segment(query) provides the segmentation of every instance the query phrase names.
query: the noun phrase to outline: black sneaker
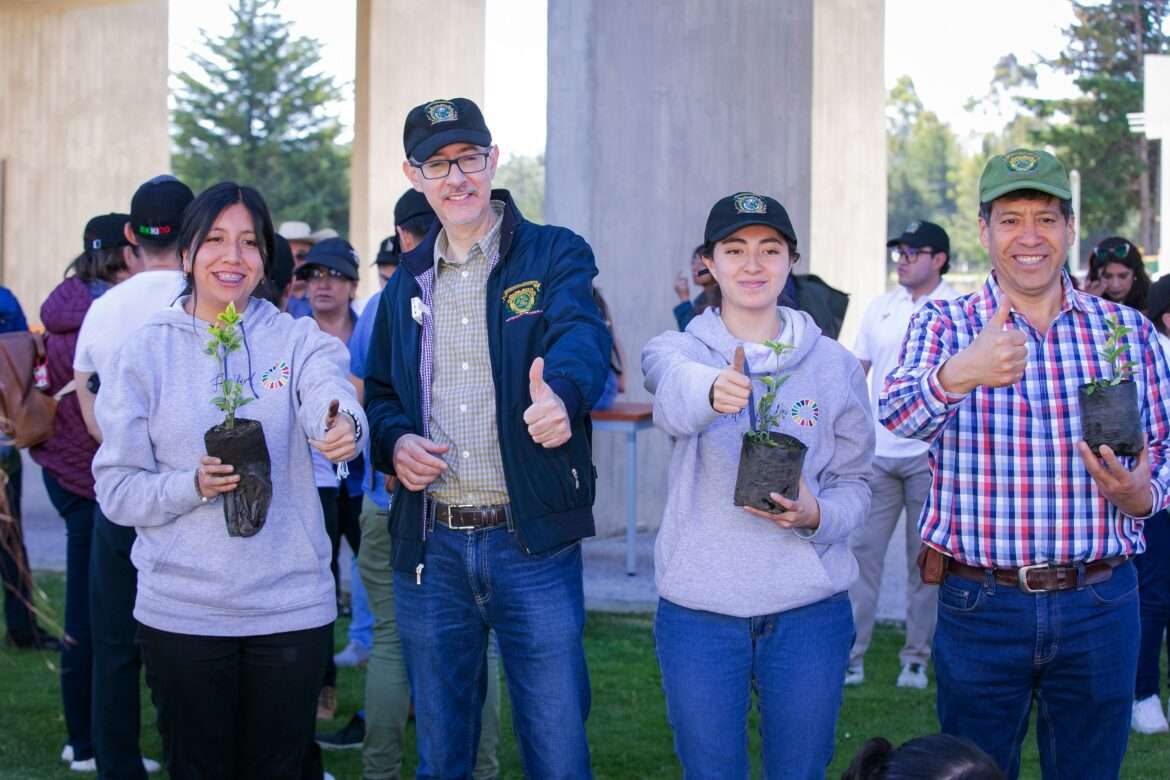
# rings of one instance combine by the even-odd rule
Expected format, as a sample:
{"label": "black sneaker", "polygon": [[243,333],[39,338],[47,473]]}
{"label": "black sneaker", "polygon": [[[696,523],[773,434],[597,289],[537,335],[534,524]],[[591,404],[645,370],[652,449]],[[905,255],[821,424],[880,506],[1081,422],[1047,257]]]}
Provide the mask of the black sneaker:
{"label": "black sneaker", "polygon": [[315,739],[318,745],[325,750],[341,750],[360,749],[363,745],[365,733],[365,727],[364,718],[359,714],[354,714],[343,729],[331,734],[317,735]]}

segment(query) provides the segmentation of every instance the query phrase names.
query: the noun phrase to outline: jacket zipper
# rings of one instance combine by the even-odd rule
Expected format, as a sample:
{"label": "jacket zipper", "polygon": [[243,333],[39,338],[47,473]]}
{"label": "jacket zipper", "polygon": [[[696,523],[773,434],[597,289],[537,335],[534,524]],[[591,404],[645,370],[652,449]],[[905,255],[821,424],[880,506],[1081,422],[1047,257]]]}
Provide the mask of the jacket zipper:
{"label": "jacket zipper", "polygon": [[420,562],[416,567],[415,571],[416,577],[416,585],[421,586],[421,578],[424,567],[424,564]]}
{"label": "jacket zipper", "polygon": [[578,473],[577,469],[574,466],[571,471],[573,477],[575,488],[575,490],[580,490],[580,485]]}

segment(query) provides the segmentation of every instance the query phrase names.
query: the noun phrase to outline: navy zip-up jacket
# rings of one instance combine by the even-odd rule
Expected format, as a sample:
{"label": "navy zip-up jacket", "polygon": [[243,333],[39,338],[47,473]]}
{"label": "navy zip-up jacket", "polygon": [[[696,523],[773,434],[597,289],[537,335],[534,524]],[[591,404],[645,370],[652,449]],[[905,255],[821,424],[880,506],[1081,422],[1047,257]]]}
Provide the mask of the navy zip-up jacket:
{"label": "navy zip-up jacket", "polygon": [[[592,280],[597,272],[591,249],[582,238],[562,227],[536,225],[523,219],[507,190],[494,190],[492,200],[504,201],[499,258],[488,276],[486,314],[500,450],[514,526],[523,550],[534,555],[594,534],[593,507],[596,473],[592,463],[590,410],[601,394],[607,377],[611,340],[592,295]],[[405,434],[428,435],[434,330],[427,309],[434,289],[434,246],[440,227],[438,221],[416,249],[402,256],[399,269],[382,293],[368,355],[365,395],[374,467],[387,474],[394,474],[393,453],[398,439]],[[403,572],[420,572],[425,555],[427,501],[425,493],[411,491],[399,482],[390,507],[390,529],[393,540],[393,569]],[[571,423],[571,439],[559,448],[547,449],[532,440],[522,416],[530,403],[528,372],[536,357],[544,357],[544,380],[565,404]]]}

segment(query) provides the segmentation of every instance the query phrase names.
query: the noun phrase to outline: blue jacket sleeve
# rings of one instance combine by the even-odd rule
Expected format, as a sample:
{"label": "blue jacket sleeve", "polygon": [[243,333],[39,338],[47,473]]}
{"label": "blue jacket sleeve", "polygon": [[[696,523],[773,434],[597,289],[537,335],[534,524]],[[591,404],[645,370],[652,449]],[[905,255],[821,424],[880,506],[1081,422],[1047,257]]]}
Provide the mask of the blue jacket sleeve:
{"label": "blue jacket sleeve", "polygon": [[375,469],[386,474],[395,474],[393,463],[394,446],[400,437],[409,433],[421,434],[407,412],[395,387],[392,372],[392,359],[395,351],[402,348],[401,343],[405,334],[395,333],[395,320],[391,315],[391,307],[396,300],[400,272],[390,282],[380,299],[366,358],[364,384],[366,414],[370,429],[370,456]]}
{"label": "blue jacket sleeve", "polygon": [[564,403],[570,419],[590,410],[602,394],[608,373],[612,342],[602,316],[592,296],[592,279],[598,274],[592,252],[585,240],[565,230],[564,235],[554,242],[552,249],[554,255],[548,277],[544,309],[544,317],[548,327],[544,340],[545,380]]}

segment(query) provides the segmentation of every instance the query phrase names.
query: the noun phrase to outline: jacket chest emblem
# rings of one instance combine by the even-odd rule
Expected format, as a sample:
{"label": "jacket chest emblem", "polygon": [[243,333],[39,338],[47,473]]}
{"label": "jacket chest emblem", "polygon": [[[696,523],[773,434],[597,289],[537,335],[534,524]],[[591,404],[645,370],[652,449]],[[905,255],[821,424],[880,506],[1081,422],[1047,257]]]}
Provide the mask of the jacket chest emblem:
{"label": "jacket chest emblem", "polygon": [[289,366],[286,361],[281,360],[266,370],[261,374],[261,383],[268,390],[276,390],[285,387],[289,382],[291,375],[291,371]]}
{"label": "jacket chest emblem", "polygon": [[790,416],[794,422],[803,427],[811,428],[817,424],[820,414],[820,409],[818,403],[812,399],[803,399],[794,403],[790,410]]}
{"label": "jacket chest emblem", "polygon": [[536,309],[541,286],[539,282],[534,280],[511,286],[504,291],[503,300],[510,314],[514,316],[533,313]]}

